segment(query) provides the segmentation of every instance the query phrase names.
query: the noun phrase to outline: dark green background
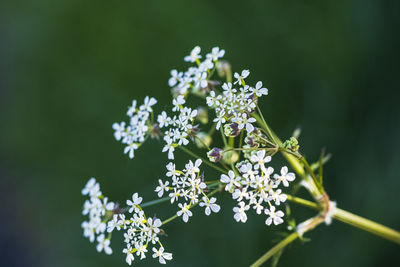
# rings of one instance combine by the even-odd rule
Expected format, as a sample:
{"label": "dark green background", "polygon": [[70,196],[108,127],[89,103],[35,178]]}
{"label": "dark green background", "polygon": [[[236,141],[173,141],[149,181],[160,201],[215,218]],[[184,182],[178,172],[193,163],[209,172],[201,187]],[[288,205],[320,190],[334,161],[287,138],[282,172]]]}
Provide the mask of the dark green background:
{"label": "dark green background", "polygon": [[[271,93],[262,102],[262,110],[275,131],[284,138],[289,137],[295,127],[301,124],[303,131],[300,140],[303,152],[313,161],[317,159],[321,148],[325,146],[334,156],[325,169],[325,186],[332,199],[337,200],[338,206],[400,230],[399,198],[400,130],[398,101],[399,55],[399,1],[362,0],[310,1],[110,1],[45,0],[33,1],[3,0],[0,4],[0,154],[0,198],[2,209],[0,217],[0,266],[126,266],[121,252],[123,244],[120,235],[113,236],[114,255],[97,254],[94,246],[82,237],[80,212],[83,201],[80,190],[90,176],[97,177],[104,193],[114,200],[123,201],[136,191],[140,191],[146,201],[154,198],[157,179],[163,177],[167,159],[156,141],[146,142],[132,161],[122,153],[123,147],[113,139],[112,122],[125,119],[125,112],[132,99],[142,100],[146,94],[159,99],[158,112],[171,103],[167,82],[171,68],[186,69],[183,58],[195,45],[200,45],[205,52],[215,45],[227,49],[226,57],[237,71],[246,68],[251,70],[251,82],[262,80]],[[170,266],[246,266],[271,247],[282,228],[266,227],[261,216],[251,216],[246,224],[237,224],[232,217],[233,201],[226,195],[218,198],[224,209],[218,214],[206,218],[201,210],[195,210],[193,219],[187,224],[177,220],[166,227],[165,247],[175,255]],[[305,244],[297,242],[284,253],[279,266],[399,266],[399,246],[338,222],[334,222],[330,227],[322,226],[307,235],[313,241]],[[175,208],[166,204],[147,210],[164,218],[175,212]],[[314,213],[293,205],[295,216],[301,220]],[[158,265],[157,261],[150,259],[135,265]],[[214,179],[211,170],[207,177]]]}

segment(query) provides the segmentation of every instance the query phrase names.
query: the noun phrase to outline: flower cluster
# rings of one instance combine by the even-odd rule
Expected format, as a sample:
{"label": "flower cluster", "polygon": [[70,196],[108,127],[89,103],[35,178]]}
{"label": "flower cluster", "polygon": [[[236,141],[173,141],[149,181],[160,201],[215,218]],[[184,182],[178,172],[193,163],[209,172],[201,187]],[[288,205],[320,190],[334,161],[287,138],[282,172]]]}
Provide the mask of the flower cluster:
{"label": "flower cluster", "polygon": [[[232,84],[232,72],[228,62],[220,60],[226,52],[216,47],[202,59],[200,47],[196,46],[184,60],[195,64],[182,73],[172,69],[168,83],[173,92],[172,113],[163,110],[158,114],[153,113],[153,106],[158,102],[155,98],[146,96],[143,104],[137,107],[137,101],[133,101],[127,112],[129,122],[113,123],[114,137],[125,145],[124,153],[134,159],[134,153],[148,137],[164,140],[162,152],[167,152],[170,160],[175,160],[175,151],[178,147],[197,159],[188,162],[183,170],[177,170],[173,161],[166,164],[168,181],[160,180],[155,191],[160,199],[167,193],[168,197],[142,204],[142,198],[136,193],[126,202],[127,208],[121,208],[102,195],[99,185],[93,177],[81,192],[91,198],[84,203],[83,215],[89,215],[89,220],[82,223],[84,234],[91,241],[98,240],[97,250],[111,255],[110,240],[113,231],[123,231],[125,246],[123,250],[126,262],[131,265],[135,258],[144,259],[151,248],[153,255],[162,265],[172,258],[172,254],[165,251],[159,237],[165,232],[160,227],[180,216],[185,223],[193,216],[192,208],[197,205],[203,208],[206,215],[219,212],[220,208],[214,195],[224,187],[238,203],[233,209],[235,221],[247,222],[247,210],[254,209],[257,214],[265,213],[267,217],[265,224],[282,224],[284,213],[276,208],[288,197],[278,188],[281,184],[286,188],[295,178],[294,174],[288,172],[287,166],[282,168],[280,174],[274,174],[274,169],[265,165],[271,161],[271,156],[277,152],[279,147],[267,132],[264,126],[265,122],[258,105],[259,98],[268,94],[268,89],[264,88],[260,80],[254,87],[247,85],[245,81],[250,73],[248,69],[234,75],[234,80]],[[223,173],[218,181],[206,182],[200,170],[201,157],[183,147],[188,145],[190,139],[198,141],[197,146],[209,150],[207,154],[209,160],[207,164]],[[169,201],[178,207],[177,214],[163,221],[156,217],[147,217],[142,207],[156,204],[165,201]],[[200,96],[205,103],[204,107],[192,108],[186,104],[190,94]],[[225,148],[212,147],[213,136],[220,129]],[[208,131],[200,130],[197,122],[205,125],[212,120],[215,125]],[[216,71],[221,78],[226,77],[226,83],[211,79]],[[286,147],[293,152],[299,150],[294,141]],[[215,108],[216,116],[209,120],[208,111]]]}
{"label": "flower cluster", "polygon": [[183,59],[187,62],[197,63],[197,66],[190,66],[186,72],[179,72],[174,69],[171,72],[171,77],[168,82],[169,86],[173,88],[174,95],[186,95],[190,89],[195,93],[204,90],[208,87],[208,81],[209,77],[216,65],[218,59],[223,57],[226,51],[222,50],[221,51],[218,47],[214,47],[211,52],[206,55],[205,59],[201,63],[200,59],[203,57],[200,55],[201,49],[199,46],[196,46],[189,55]]}
{"label": "flower cluster", "polygon": [[[161,243],[158,236],[161,232],[160,228],[162,224],[161,220],[155,217],[151,218],[147,218],[144,212],[140,206],[142,199],[136,192],[132,196],[132,200],[127,200],[128,210],[131,216],[127,219],[118,207],[112,202],[108,202],[106,198],[102,196],[99,185],[94,178],[91,178],[81,192],[84,195],[89,195],[90,199],[85,202],[83,210],[83,215],[89,215],[89,222],[83,222],[82,226],[84,230],[84,236],[89,238],[92,243],[95,239],[95,234],[98,234],[97,239],[98,243],[97,248],[98,252],[104,250],[106,254],[111,254],[110,242],[111,234],[115,229],[118,230],[125,229],[124,235],[126,247],[123,251],[126,255],[126,261],[130,266],[133,261],[135,252],[140,259],[144,259],[148,250],[148,246],[152,243],[153,258],[158,258],[161,264],[165,264],[167,260],[172,260],[172,254],[164,251],[164,248]],[[160,247],[157,249],[154,245],[158,243]],[[107,238],[105,238],[106,231],[109,233]]]}
{"label": "flower cluster", "polygon": [[[212,211],[216,213],[220,210],[220,206],[214,202],[217,200],[214,197],[208,198],[204,191],[208,188],[204,182],[199,168],[202,162],[202,159],[197,159],[194,164],[191,160],[185,165],[185,169],[181,171],[175,169],[175,164],[171,162],[166,166],[167,170],[166,176],[171,177],[172,181],[171,186],[168,180],[164,184],[160,178],[159,181],[159,186],[157,186],[156,191],[159,197],[163,196],[164,192],[171,191],[169,195],[171,203],[178,202],[179,209],[177,213],[178,216],[182,216],[183,221],[187,222],[192,215],[190,208],[198,203],[200,206],[205,207],[205,214],[210,215]],[[199,199],[202,194],[201,203]],[[179,200],[183,200],[180,203]]]}
{"label": "flower cluster", "polygon": [[185,101],[183,95],[179,95],[176,99],[173,100],[173,106],[172,111],[173,111],[179,114],[172,117],[172,118],[168,116],[166,112],[164,111],[158,116],[157,120],[159,128],[165,128],[169,127],[164,133],[164,140],[166,143],[162,151],[164,152],[168,152],[168,159],[174,159],[174,151],[176,147],[180,145],[184,146],[189,143],[188,137],[196,131],[196,127],[194,124],[195,117],[197,116],[197,110],[186,107],[184,107]]}
{"label": "flower cluster", "polygon": [[149,133],[152,126],[149,120],[150,116],[153,111],[152,106],[158,102],[155,98],[146,96],[142,105],[137,108],[136,106],[137,104],[136,100],[132,100],[132,105],[128,108],[127,115],[130,119],[129,125],[127,127],[125,122],[115,123],[112,126],[115,131],[114,136],[116,140],[121,142],[126,145],[124,152],[125,154],[129,154],[130,159],[134,158],[134,151],[144,142],[146,137]]}
{"label": "flower cluster", "polygon": [[84,221],[81,225],[84,231],[83,233],[84,237],[86,237],[92,242],[96,239],[98,242],[97,248],[98,252],[104,251],[107,254],[111,254],[113,250],[109,247],[110,243],[110,238],[105,238],[106,225],[105,221],[112,216],[115,205],[113,202],[108,202],[108,197],[103,197],[100,187],[95,178],[91,178],[82,190],[82,195],[88,195],[90,199],[85,201],[82,213],[84,215],[88,215],[90,221]]}
{"label": "flower cluster", "polygon": [[251,156],[250,161],[246,160],[238,163],[237,165],[238,174],[231,170],[226,174],[221,175],[221,182],[225,184],[225,190],[232,193],[232,198],[237,200],[238,206],[233,208],[235,221],[247,222],[247,218],[246,211],[251,208],[255,209],[257,214],[265,213],[268,217],[265,222],[268,225],[274,224],[277,225],[283,222],[284,213],[276,208],[282,202],[286,202],[287,196],[277,187],[281,184],[286,187],[295,179],[294,173],[289,173],[287,167],[282,167],[280,174],[273,174],[274,170],[272,167],[266,167],[265,164],[271,161],[271,157],[266,155],[265,150],[259,150]]}
{"label": "flower cluster", "polygon": [[231,82],[222,84],[223,93],[218,95],[212,90],[207,98],[207,106],[215,108],[216,113],[216,117],[213,121],[217,123],[215,128],[219,129],[224,123],[234,124],[237,127],[239,131],[244,128],[251,133],[254,129],[253,123],[257,120],[250,115],[255,111],[259,97],[268,94],[268,90],[262,87],[262,81],[257,82],[256,87],[251,87],[245,84],[244,79],[251,73],[247,70],[243,70],[241,74],[235,73],[236,82],[240,87],[235,89]]}
{"label": "flower cluster", "polygon": [[127,200],[126,203],[129,208],[128,212],[131,214],[129,219],[125,219],[125,215],[122,214],[114,215],[113,220],[108,223],[108,229],[109,233],[115,229],[120,230],[121,228],[125,230],[124,237],[124,242],[126,243],[126,247],[123,251],[126,255],[126,261],[130,266],[134,258],[134,254],[140,257],[141,260],[145,258],[148,251],[149,244],[160,244],[159,250],[154,247],[152,249],[154,253],[152,258],[158,257],[160,263],[165,264],[165,259],[170,260],[173,258],[171,253],[164,252],[164,248],[161,243],[158,236],[160,233],[161,220],[155,217],[151,218],[147,218],[144,212],[140,206],[142,199],[137,193],[132,194],[132,200]]}

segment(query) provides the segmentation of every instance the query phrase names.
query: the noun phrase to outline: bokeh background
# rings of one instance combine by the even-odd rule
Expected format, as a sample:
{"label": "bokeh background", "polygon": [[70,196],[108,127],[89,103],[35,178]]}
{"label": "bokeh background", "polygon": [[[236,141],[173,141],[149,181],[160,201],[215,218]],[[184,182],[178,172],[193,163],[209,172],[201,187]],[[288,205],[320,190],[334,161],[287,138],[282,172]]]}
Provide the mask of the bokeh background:
{"label": "bokeh background", "polygon": [[[325,187],[338,206],[400,230],[399,188],[400,140],[399,81],[399,1],[350,0],[318,1],[105,1],[49,0],[27,1],[3,0],[0,4],[0,185],[0,266],[126,266],[122,253],[123,243],[120,235],[113,236],[114,255],[97,254],[94,246],[81,236],[81,206],[84,200],[79,192],[90,176],[95,176],[101,184],[103,193],[116,201],[123,201],[139,190],[146,201],[156,198],[154,190],[158,178],[163,178],[166,155],[159,152],[159,142],[151,141],[143,145],[132,161],[122,153],[123,147],[113,139],[112,122],[125,120],[125,112],[132,99],[142,100],[147,94],[159,99],[158,112],[171,103],[167,82],[171,68],[186,69],[183,57],[197,44],[207,51],[216,45],[226,49],[226,57],[236,71],[246,68],[251,69],[251,82],[262,80],[271,93],[262,102],[262,110],[275,131],[284,138],[289,137],[296,126],[301,125],[303,130],[300,139],[303,153],[312,161],[317,160],[322,146],[334,155],[325,169]],[[178,220],[166,227],[165,245],[175,256],[170,266],[247,266],[274,244],[283,228],[265,227],[263,217],[251,216],[245,225],[233,221],[231,209],[235,203],[227,195],[219,196],[224,211],[206,218],[201,210],[195,210],[193,219],[187,225]],[[306,235],[313,241],[306,243],[297,242],[284,252],[279,266],[399,266],[399,246],[338,222],[334,222],[330,227],[322,226]],[[176,211],[170,205],[164,204],[157,208],[149,208],[148,212],[166,218]],[[300,220],[314,213],[292,205],[294,215]],[[134,263],[138,266],[159,266],[155,259]],[[209,178],[215,174],[207,169]]]}

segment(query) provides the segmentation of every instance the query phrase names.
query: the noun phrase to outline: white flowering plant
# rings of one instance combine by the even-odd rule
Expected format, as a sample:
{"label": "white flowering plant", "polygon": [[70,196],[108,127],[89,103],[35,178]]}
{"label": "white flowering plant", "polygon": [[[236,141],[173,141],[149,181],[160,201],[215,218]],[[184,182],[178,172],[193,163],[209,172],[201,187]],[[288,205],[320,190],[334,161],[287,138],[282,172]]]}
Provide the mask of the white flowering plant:
{"label": "white flowering plant", "polygon": [[[259,266],[273,256],[279,256],[284,248],[296,239],[303,239],[304,234],[323,223],[328,225],[335,219],[400,244],[400,233],[392,229],[337,208],[336,202],[331,201],[323,186],[323,167],[330,157],[323,152],[317,162],[310,165],[300,150],[298,139],[300,133],[297,129],[291,138],[283,142],[268,125],[259,106],[261,99],[268,95],[268,91],[260,80],[253,86],[247,82],[250,70],[232,73],[230,64],[222,59],[226,51],[216,47],[203,58],[197,45],[184,60],[193,64],[184,72],[173,69],[168,83],[173,96],[170,110],[155,112],[157,102],[155,98],[146,96],[142,104],[138,107],[137,100],[133,101],[126,114],[130,120],[113,124],[114,137],[124,145],[124,152],[131,159],[135,158],[135,153],[149,138],[161,141],[160,152],[165,152],[169,161],[166,167],[165,179],[155,179],[155,194],[159,198],[148,202],[143,202],[138,193],[134,193],[124,207],[110,201],[101,193],[99,184],[94,177],[89,180],[81,192],[89,198],[85,201],[82,214],[88,216],[88,220],[82,223],[83,235],[91,242],[97,242],[97,252],[113,253],[110,244],[111,236],[114,231],[123,231],[125,246],[123,250],[126,262],[131,265],[134,260],[145,258],[151,247],[153,257],[163,264],[172,259],[172,253],[166,252],[161,241],[167,231],[166,224],[179,218],[187,224],[193,216],[193,210],[197,205],[204,209],[205,216],[220,212],[222,208],[217,201],[216,194],[226,192],[237,202],[233,210],[233,221],[244,223],[248,220],[247,213],[253,212],[264,217],[266,226],[274,226],[286,223],[288,232],[285,238],[251,265]],[[163,220],[154,216],[149,218],[142,208],[168,201],[176,207],[176,214]],[[319,212],[313,217],[298,224],[290,215],[289,202],[305,206]],[[280,167],[277,172],[270,164],[278,154],[283,155],[289,165]],[[186,154],[190,157],[185,165],[175,161],[175,154],[179,151]],[[310,195],[313,201],[307,200],[294,196],[300,188],[304,188]],[[203,163],[218,171],[217,178],[201,171]],[[205,103],[201,106],[189,106],[190,98],[199,98]]]}

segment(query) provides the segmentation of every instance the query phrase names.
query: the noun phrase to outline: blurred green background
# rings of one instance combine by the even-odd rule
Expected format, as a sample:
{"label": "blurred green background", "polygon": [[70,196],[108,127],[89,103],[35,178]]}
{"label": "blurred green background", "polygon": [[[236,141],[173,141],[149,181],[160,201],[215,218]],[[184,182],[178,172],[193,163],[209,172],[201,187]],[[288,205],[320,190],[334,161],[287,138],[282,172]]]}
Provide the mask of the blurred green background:
{"label": "blurred green background", "polygon": [[[400,160],[400,113],[398,103],[400,5],[398,1],[347,0],[323,1],[105,1],[48,0],[27,1],[3,0],[0,4],[0,198],[2,209],[0,217],[0,266],[125,266],[121,236],[113,236],[112,244],[115,253],[111,256],[97,253],[94,246],[81,236],[81,206],[84,200],[79,192],[90,176],[95,176],[101,184],[103,193],[116,201],[125,201],[134,192],[140,191],[146,201],[156,198],[154,191],[158,179],[163,177],[167,156],[161,153],[159,143],[153,140],[142,146],[132,161],[122,153],[123,147],[113,139],[112,122],[125,120],[125,112],[132,99],[142,100],[147,94],[159,99],[158,112],[170,104],[170,92],[167,84],[170,68],[187,69],[182,59],[196,45],[203,47],[203,55],[215,45],[226,49],[226,58],[237,72],[245,67],[251,70],[251,82],[263,81],[270,93],[261,103],[263,111],[275,131],[284,138],[289,137],[296,126],[301,125],[303,131],[300,140],[303,152],[312,161],[317,160],[321,148],[325,146],[334,156],[325,169],[325,186],[332,199],[337,200],[338,206],[400,230],[399,196],[400,182],[398,171]],[[224,211],[206,218],[202,210],[195,210],[193,219],[186,225],[180,220],[168,225],[164,244],[175,257],[170,266],[247,266],[274,244],[283,228],[266,227],[261,216],[250,216],[246,225],[234,222],[231,209],[235,203],[227,195],[219,196]],[[322,226],[306,235],[313,240],[304,244],[297,242],[285,251],[279,266],[399,266],[399,246],[338,222],[334,222],[330,227]],[[149,208],[148,212],[164,218],[175,212],[175,208],[163,203],[159,208]],[[300,220],[314,213],[292,205],[294,215]],[[149,252],[147,260],[134,263],[141,266],[159,266]],[[214,172],[208,171],[208,178],[213,179]]]}

